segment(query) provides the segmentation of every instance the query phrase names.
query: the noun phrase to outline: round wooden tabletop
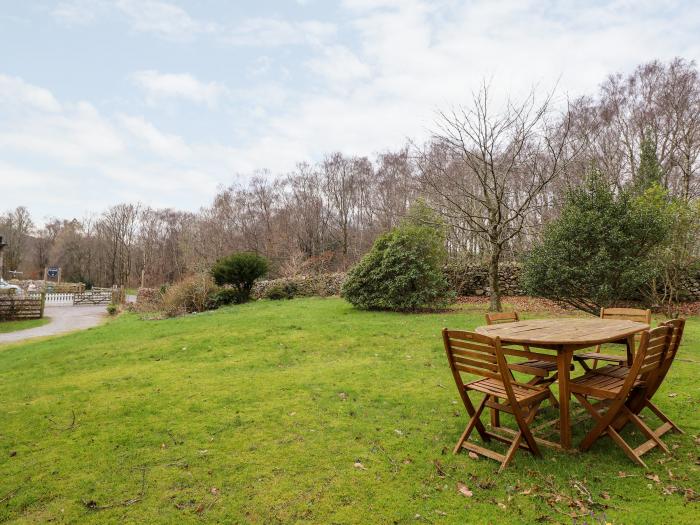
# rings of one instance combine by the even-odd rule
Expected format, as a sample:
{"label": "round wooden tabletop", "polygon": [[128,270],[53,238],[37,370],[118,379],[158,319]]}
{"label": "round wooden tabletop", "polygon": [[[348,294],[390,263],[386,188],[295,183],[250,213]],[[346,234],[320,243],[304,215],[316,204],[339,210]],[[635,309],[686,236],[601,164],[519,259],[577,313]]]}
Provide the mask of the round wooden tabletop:
{"label": "round wooden tabletop", "polygon": [[535,346],[539,344],[548,346],[555,345],[594,345],[623,340],[629,336],[649,328],[649,324],[625,320],[561,318],[559,319],[544,319],[489,325],[476,328],[477,333],[494,337],[498,336],[504,342],[529,344]]}

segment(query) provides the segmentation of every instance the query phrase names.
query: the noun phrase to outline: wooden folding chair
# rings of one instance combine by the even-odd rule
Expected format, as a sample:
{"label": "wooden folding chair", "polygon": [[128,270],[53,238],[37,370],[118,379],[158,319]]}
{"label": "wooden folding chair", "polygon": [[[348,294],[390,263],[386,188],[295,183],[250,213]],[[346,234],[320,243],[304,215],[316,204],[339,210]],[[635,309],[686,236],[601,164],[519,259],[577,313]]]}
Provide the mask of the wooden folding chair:
{"label": "wooden folding chair", "polygon": [[[550,361],[535,359],[527,360],[509,364],[509,369],[533,376],[527,383],[531,385],[544,384],[549,385],[553,383],[557,380],[557,364],[555,360]],[[514,311],[512,312],[488,312],[484,315],[488,325],[501,324],[521,321],[518,312]],[[491,425],[494,427],[499,427],[500,423],[498,411],[491,409]],[[558,402],[555,396],[550,392],[549,400],[552,407],[558,407]],[[523,343],[522,347],[526,352],[530,352],[529,345]]]}
{"label": "wooden folding chair", "polygon": [[[662,423],[659,427],[653,430],[653,434],[659,439],[670,430],[683,434],[682,430],[651,401],[652,398],[665,379],[678,351],[685,326],[685,319],[673,319],[660,325],[672,328],[671,337],[668,349],[663,359],[661,366],[655,375],[648,378],[644,387],[633,393],[627,405],[632,412],[638,416],[645,407],[652,411]],[[651,438],[638,447],[646,452],[657,446],[657,441]]]}
{"label": "wooden folding chair", "polygon": [[[661,326],[652,330],[642,332],[639,347],[625,377],[618,377],[602,374],[592,370],[570,382],[570,390],[596,421],[594,428],[585,436],[579,447],[583,451],[587,451],[600,436],[607,434],[619,446],[632,461],[646,468],[641,456],[653,448],[644,444],[634,449],[627,444],[617,431],[621,421],[630,421],[650,440],[669,454],[669,449],[638,415],[627,404],[636,398],[638,391],[654,381],[662,367],[671,342],[672,328],[668,326]],[[594,405],[589,402],[588,397],[602,401]],[[601,407],[608,407],[604,414]]]}
{"label": "wooden folding chair", "polygon": [[[466,428],[455,446],[453,453],[457,453],[463,448],[500,462],[499,473],[503,471],[512,460],[519,447],[527,450],[537,457],[541,457],[541,453],[529,427],[535,417],[540,404],[550,393],[547,386],[515,382],[505,357],[509,350],[502,347],[499,339],[465,331],[449,330],[445,328],[442,333],[449,364],[460,395],[470,419]],[[482,413],[485,407],[513,414],[519,429],[512,439],[486,430],[480,419]],[[505,456],[467,440],[475,428],[484,442],[488,442],[492,439],[508,444],[509,446]],[[469,391],[481,392],[484,396],[476,409],[469,398]],[[480,379],[466,383],[462,379],[462,373],[477,375]]]}
{"label": "wooden folding chair", "polygon": [[[586,371],[597,368],[598,360],[602,361],[611,362],[619,364],[631,364],[627,356],[620,356],[609,354],[601,354],[601,347],[599,344],[593,352],[580,353],[573,356],[574,360],[578,361]],[[649,324],[651,323],[651,310],[647,310],[628,308],[600,308],[600,319],[618,319],[629,320]],[[593,361],[593,366],[589,367],[586,361],[592,359]],[[638,344],[639,339],[639,335],[634,336]]]}

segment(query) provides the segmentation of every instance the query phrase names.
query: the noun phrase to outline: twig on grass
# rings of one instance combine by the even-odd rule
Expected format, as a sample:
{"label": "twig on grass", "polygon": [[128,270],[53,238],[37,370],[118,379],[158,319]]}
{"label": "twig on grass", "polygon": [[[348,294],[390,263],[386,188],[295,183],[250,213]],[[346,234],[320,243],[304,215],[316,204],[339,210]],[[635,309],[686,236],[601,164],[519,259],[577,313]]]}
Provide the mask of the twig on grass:
{"label": "twig on grass", "polygon": [[76,415],[74,410],[71,410],[72,414],[72,418],[71,422],[67,427],[63,428],[59,427],[59,426],[50,416],[46,416],[47,420],[51,423],[52,423],[52,427],[56,430],[63,431],[67,431],[72,429],[75,427],[76,419]]}
{"label": "twig on grass", "polygon": [[142,475],[141,482],[141,488],[139,494],[135,497],[123,501],[105,505],[99,505],[93,500],[87,501],[83,500],[83,503],[86,508],[93,511],[98,511],[105,510],[117,507],[127,507],[133,505],[142,501],[145,495],[146,481],[146,472],[148,469],[145,465],[141,467],[137,467],[137,469],[141,470]]}
{"label": "twig on grass", "polygon": [[21,487],[22,486],[19,486],[9,492],[2,498],[0,498],[0,503],[4,503],[4,502],[9,500],[18,492]]}

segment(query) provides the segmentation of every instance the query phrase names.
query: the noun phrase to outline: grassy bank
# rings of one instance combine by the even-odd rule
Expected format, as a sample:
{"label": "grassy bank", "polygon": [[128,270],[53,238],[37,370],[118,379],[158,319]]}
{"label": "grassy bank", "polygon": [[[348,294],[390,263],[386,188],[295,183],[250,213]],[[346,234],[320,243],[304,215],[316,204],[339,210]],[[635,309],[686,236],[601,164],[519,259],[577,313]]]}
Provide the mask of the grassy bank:
{"label": "grassy bank", "polygon": [[[573,523],[570,515],[590,509],[614,523],[696,523],[699,510],[694,494],[700,492],[697,449],[700,357],[700,319],[690,319],[679,359],[658,395],[658,403],[687,433],[667,436],[674,455],[668,457],[657,451],[646,456],[651,472],[635,467],[618,448],[605,439],[586,454],[545,451],[541,461],[520,453],[505,474],[496,475],[497,463],[450,453],[467,421],[446,363],[439,332],[443,326],[470,328],[483,324],[483,311],[467,307],[445,314],[416,315],[358,312],[340,299],[303,299],[279,302],[265,301],[177,319],[144,322],[129,314],[96,329],[59,338],[0,348],[0,522],[182,523]],[[461,482],[474,494],[469,498],[458,491]],[[585,428],[575,428],[575,440],[582,438]]]}
{"label": "grassy bank", "polygon": [[14,321],[0,321],[0,333],[6,333],[33,328],[47,324],[51,321],[45,317],[41,319],[18,320]]}

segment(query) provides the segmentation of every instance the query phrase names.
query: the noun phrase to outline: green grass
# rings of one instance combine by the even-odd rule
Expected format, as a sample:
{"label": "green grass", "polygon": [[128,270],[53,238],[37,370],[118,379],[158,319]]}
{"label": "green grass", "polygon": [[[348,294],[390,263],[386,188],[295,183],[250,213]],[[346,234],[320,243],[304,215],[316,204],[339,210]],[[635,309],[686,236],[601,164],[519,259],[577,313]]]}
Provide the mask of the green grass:
{"label": "green grass", "polygon": [[20,320],[12,321],[0,321],[0,333],[6,333],[33,328],[47,324],[50,322],[50,319],[46,317],[39,319]]}
{"label": "green grass", "polygon": [[[571,523],[576,499],[614,523],[698,523],[698,502],[686,501],[700,491],[697,441],[699,432],[700,318],[690,319],[679,358],[657,396],[658,404],[687,432],[683,435],[668,434],[665,440],[674,450],[670,458],[655,450],[646,456],[651,472],[636,467],[606,438],[584,454],[544,450],[543,461],[520,452],[505,474],[497,475],[497,462],[450,453],[467,421],[446,363],[439,330],[444,326],[470,328],[482,324],[482,311],[464,309],[442,314],[414,315],[359,312],[340,299],[301,299],[292,301],[260,302],[172,320],[143,322],[130,313],[92,330],[53,339],[0,348],[0,520],[16,523],[511,523]],[[473,497],[464,497],[457,489],[458,482],[470,487]],[[580,440],[586,428],[575,427],[575,441]],[[644,474],[658,475],[658,483]]]}

